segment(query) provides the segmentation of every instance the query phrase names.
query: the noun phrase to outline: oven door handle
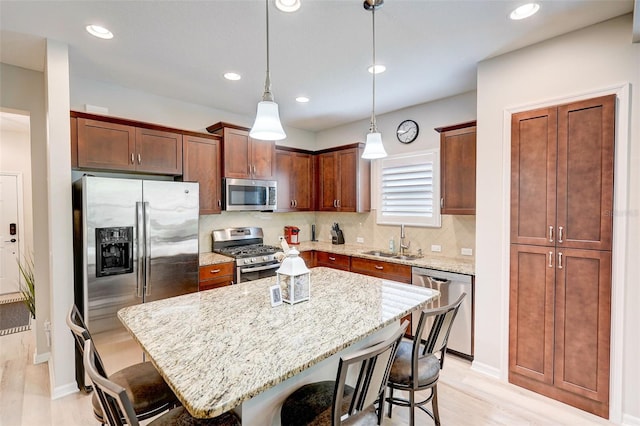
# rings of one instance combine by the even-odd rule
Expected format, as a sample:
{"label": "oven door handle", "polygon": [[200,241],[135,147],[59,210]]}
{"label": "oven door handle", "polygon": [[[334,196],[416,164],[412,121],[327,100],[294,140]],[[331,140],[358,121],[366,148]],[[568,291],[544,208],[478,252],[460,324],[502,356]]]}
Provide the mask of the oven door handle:
{"label": "oven door handle", "polygon": [[266,270],[279,268],[281,266],[279,262],[274,264],[270,264],[270,265],[256,267],[250,268],[240,269],[240,273],[245,273],[261,271]]}

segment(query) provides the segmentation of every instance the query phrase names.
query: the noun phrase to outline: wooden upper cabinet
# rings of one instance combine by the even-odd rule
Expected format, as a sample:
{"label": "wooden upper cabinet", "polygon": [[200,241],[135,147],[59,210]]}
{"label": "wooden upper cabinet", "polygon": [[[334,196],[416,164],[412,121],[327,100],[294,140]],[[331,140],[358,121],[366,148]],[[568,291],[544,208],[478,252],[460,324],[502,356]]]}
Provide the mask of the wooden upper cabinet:
{"label": "wooden upper cabinet", "polygon": [[70,117],[70,124],[71,146],[71,165],[72,169],[76,169],[78,166],[78,150],[77,121],[77,117]]}
{"label": "wooden upper cabinet", "polygon": [[220,122],[206,128],[208,132],[222,136],[223,176],[229,178],[254,179],[270,180],[275,179],[276,173],[275,142],[256,140],[249,137],[249,129],[231,124]]}
{"label": "wooden upper cabinet", "polygon": [[611,95],[554,107],[514,114],[512,118],[511,187],[511,242],[519,244],[554,245],[599,250],[610,250],[612,242],[615,96]]}
{"label": "wooden upper cabinet", "polygon": [[557,238],[559,246],[600,250],[611,250],[613,227],[613,200],[615,96],[611,95],[568,104],[558,107],[558,154],[557,197]]}
{"label": "wooden upper cabinet", "polygon": [[441,176],[441,214],[467,215],[475,215],[476,187],[476,121],[436,129],[440,134]]}
{"label": "wooden upper cabinet", "polygon": [[82,113],[72,112],[72,120],[76,120],[76,132],[72,131],[72,147],[77,143],[77,168],[171,175],[182,175],[182,135],[179,131],[148,124],[110,117],[105,117]]}
{"label": "wooden upper cabinet", "polygon": [[555,245],[556,189],[557,137],[557,108],[553,107],[519,113],[512,116],[511,139],[511,244]]}
{"label": "wooden upper cabinet", "polygon": [[77,118],[78,153],[78,167],[83,168],[128,171],[136,171],[135,147],[135,127],[128,125],[82,118]]}
{"label": "wooden upper cabinet", "polygon": [[370,210],[370,161],[360,158],[364,149],[364,144],[359,143],[317,152],[318,185],[317,189],[318,205],[318,210],[323,211],[356,212],[365,212]]}
{"label": "wooden upper cabinet", "polygon": [[277,191],[278,196],[277,205],[277,211],[308,211],[313,209],[312,195],[313,183],[313,157],[311,153],[299,152],[295,150],[282,147],[276,147],[276,165],[278,186]]}
{"label": "wooden upper cabinet", "polygon": [[184,154],[183,180],[188,181],[199,182],[200,212],[201,215],[212,214],[219,214],[221,210],[221,152],[220,141],[212,136],[204,137],[183,134]]}
{"label": "wooden upper cabinet", "polygon": [[177,175],[182,175],[183,157],[182,134],[157,130],[142,128],[136,128],[136,171],[143,172]]}

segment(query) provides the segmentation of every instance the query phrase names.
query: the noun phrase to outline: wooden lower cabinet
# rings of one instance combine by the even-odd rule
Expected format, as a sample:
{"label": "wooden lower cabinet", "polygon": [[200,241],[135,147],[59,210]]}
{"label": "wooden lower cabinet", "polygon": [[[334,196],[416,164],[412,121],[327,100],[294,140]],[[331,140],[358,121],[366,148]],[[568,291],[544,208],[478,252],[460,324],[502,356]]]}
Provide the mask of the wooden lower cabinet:
{"label": "wooden lower cabinet", "polygon": [[609,410],[611,281],[611,252],[605,251],[511,244],[511,257],[509,378],[510,382],[600,416],[607,418]]}
{"label": "wooden lower cabinet", "polygon": [[300,252],[299,257],[303,259],[305,263],[308,268],[312,268],[316,266],[315,261],[315,251],[311,250],[307,250],[309,251],[304,251]]}
{"label": "wooden lower cabinet", "polygon": [[315,266],[321,266],[348,271],[350,270],[350,263],[351,257],[347,255],[343,255],[321,251],[315,251]]}
{"label": "wooden lower cabinet", "polygon": [[234,268],[235,262],[226,262],[224,263],[220,263],[209,265],[199,267],[199,290],[202,291],[225,286],[232,285],[234,278]]}
{"label": "wooden lower cabinet", "polygon": [[356,257],[352,257],[351,262],[351,272],[354,272],[377,277],[396,281],[404,283],[411,283],[411,266],[377,260],[367,259]]}

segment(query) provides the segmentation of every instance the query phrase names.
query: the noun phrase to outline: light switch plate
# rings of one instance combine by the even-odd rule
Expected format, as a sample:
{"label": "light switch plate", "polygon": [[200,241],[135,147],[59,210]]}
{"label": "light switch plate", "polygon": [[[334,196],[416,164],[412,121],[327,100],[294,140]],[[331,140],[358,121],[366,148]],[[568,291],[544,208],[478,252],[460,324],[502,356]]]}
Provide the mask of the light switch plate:
{"label": "light switch plate", "polygon": [[431,251],[434,252],[441,252],[442,250],[441,246],[439,245],[431,245]]}
{"label": "light switch plate", "polygon": [[364,238],[362,237],[357,237],[356,240],[357,243],[364,243]]}
{"label": "light switch plate", "polygon": [[462,248],[461,250],[461,254],[467,256],[472,256],[473,254],[473,250],[470,248]]}

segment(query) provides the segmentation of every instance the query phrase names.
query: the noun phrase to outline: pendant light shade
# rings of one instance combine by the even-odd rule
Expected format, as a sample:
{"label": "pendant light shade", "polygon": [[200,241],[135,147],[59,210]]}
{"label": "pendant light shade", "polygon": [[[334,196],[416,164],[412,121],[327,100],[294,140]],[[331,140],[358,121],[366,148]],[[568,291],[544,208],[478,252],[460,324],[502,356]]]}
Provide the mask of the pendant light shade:
{"label": "pendant light shade", "polygon": [[[370,128],[366,138],[366,142],[364,151],[362,155],[362,159],[377,159],[386,157],[387,155],[386,151],[382,142],[382,138],[381,134],[377,129],[375,114],[375,71],[372,74],[372,111]],[[372,48],[373,54],[373,62],[372,66],[376,67],[375,40],[375,10],[383,5],[384,0],[365,0],[363,5],[366,10],[372,12],[372,36],[373,44]]]}
{"label": "pendant light shade", "polygon": [[365,148],[361,158],[368,159],[374,159],[383,158],[387,156],[386,150],[385,150],[382,142],[381,133],[377,132],[372,132],[367,134]]}
{"label": "pendant light shade", "polygon": [[271,89],[269,61],[269,0],[265,0],[266,6],[266,40],[267,66],[265,84],[265,89],[263,95],[262,101],[258,103],[256,117],[255,121],[248,135],[254,139],[275,141],[285,139],[286,135],[281,125],[278,106],[274,99]]}
{"label": "pendant light shade", "polygon": [[283,129],[280,121],[278,104],[272,101],[266,101],[264,100],[258,103],[256,118],[254,123],[250,131],[250,137],[254,139],[265,140],[271,140],[275,141],[285,139],[286,135]]}

